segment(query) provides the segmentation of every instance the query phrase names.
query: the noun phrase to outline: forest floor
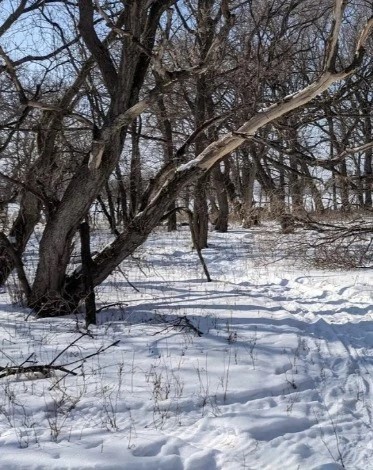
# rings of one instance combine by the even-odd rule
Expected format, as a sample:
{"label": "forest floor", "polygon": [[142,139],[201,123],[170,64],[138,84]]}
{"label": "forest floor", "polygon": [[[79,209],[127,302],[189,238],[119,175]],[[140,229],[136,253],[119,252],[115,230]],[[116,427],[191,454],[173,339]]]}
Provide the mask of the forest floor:
{"label": "forest floor", "polygon": [[[289,245],[286,249],[276,227],[261,227],[254,230],[233,229],[227,234],[211,233],[210,247],[203,252],[214,282],[207,283],[195,252],[191,250],[190,237],[185,229],[171,235],[160,230],[98,290],[99,326],[90,327],[90,336],[84,334],[84,322],[79,315],[64,318],[36,319],[26,310],[12,303],[17,294],[12,285],[0,295],[0,367],[47,365],[63,365],[77,374],[31,372],[0,378],[0,469],[210,470],[265,469],[310,470],[373,469],[373,271],[369,269],[338,271],[316,269]],[[95,240],[97,247],[107,243],[107,237],[98,233]],[[109,346],[105,351],[84,359]]]}

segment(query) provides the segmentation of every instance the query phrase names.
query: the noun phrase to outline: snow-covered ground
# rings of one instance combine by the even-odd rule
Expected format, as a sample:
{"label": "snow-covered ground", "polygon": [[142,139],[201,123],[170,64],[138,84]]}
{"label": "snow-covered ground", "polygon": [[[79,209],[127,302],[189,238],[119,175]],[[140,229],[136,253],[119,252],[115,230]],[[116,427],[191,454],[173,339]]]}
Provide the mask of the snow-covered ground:
{"label": "snow-covered ground", "polygon": [[[211,234],[211,247],[203,251],[214,282],[206,283],[196,255],[190,248],[190,238],[187,230],[174,234],[158,233],[98,291],[99,306],[116,303],[122,304],[103,309],[99,315],[100,325],[91,329],[92,336],[84,336],[60,355],[54,364],[72,364],[66,367],[71,370],[80,365],[79,359],[119,341],[115,346],[89,358],[71,376],[58,372],[51,376],[11,376],[0,379],[0,469],[87,469],[164,470],[311,469],[315,470],[354,469],[373,469],[373,432],[372,428],[373,368],[373,277],[370,270],[343,272],[315,270],[305,265],[298,255],[284,259],[276,244],[271,248],[262,228],[252,231],[235,229],[226,234]],[[27,311],[10,304],[9,294],[0,294],[0,367],[11,366],[28,360],[43,364],[49,363],[85,331],[80,318],[34,319]],[[271,240],[279,240],[276,228],[272,228]]]}

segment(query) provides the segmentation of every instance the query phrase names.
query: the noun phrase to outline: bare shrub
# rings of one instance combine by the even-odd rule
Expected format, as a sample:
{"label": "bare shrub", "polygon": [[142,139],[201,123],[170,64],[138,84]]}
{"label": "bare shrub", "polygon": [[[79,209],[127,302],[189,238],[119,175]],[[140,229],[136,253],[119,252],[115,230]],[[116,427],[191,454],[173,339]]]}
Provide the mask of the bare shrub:
{"label": "bare shrub", "polygon": [[373,266],[373,257],[372,240],[351,240],[345,239],[327,243],[321,243],[314,248],[313,263],[315,267],[326,269],[346,269],[367,268]]}

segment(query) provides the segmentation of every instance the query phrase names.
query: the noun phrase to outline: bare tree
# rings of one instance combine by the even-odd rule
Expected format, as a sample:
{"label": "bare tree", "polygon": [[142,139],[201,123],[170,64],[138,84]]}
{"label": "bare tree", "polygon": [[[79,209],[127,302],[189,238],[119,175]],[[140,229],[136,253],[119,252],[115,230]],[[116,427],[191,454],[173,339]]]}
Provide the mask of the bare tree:
{"label": "bare tree", "polygon": [[[75,37],[67,41],[60,33],[63,50],[69,58],[70,70],[74,78],[66,79],[62,91],[53,95],[53,99],[38,94],[38,86],[31,94],[14,60],[2,49],[1,55],[4,69],[22,106],[38,119],[37,148],[23,185],[19,216],[9,234],[14,240],[19,261],[43,209],[47,218],[40,243],[38,268],[28,295],[28,304],[42,314],[49,315],[74,310],[81,300],[96,286],[103,282],[118,265],[144,242],[183,189],[192,182],[206,180],[210,171],[247,142],[255,142],[261,131],[277,125],[284,116],[302,108],[331,87],[353,75],[362,63],[373,25],[373,19],[369,19],[356,38],[354,52],[342,51],[339,47],[346,1],[335,0],[332,16],[328,15],[328,8],[315,7],[310,13],[316,23],[321,17],[329,31],[324,50],[320,48],[321,38],[314,52],[318,54],[317,67],[302,88],[286,96],[266,93],[243,113],[241,123],[227,131],[221,127],[214,140],[206,139],[206,132],[214,118],[205,111],[209,93],[207,80],[215,57],[233,24],[232,17],[246,7],[253,10],[253,2],[209,2],[210,18],[218,18],[220,29],[207,30],[211,36],[202,55],[188,63],[172,51],[173,34],[182,29],[184,35],[195,37],[193,20],[183,17],[180,5],[173,1],[151,1],[114,2],[110,5],[90,0],[79,0],[77,6],[66,4],[60,7],[70,12],[69,19],[78,19]],[[139,201],[138,194],[133,195],[131,210],[122,231],[90,263],[90,282],[85,282],[78,267],[71,275],[67,274],[74,239],[82,221],[114,172],[120,173],[120,161],[128,132],[132,133],[132,158],[139,158],[139,126],[133,123],[160,103],[159,98],[174,89],[181,81],[197,84],[188,98],[197,108],[196,128],[174,155],[159,171]],[[1,268],[3,281],[16,262],[13,251],[4,242],[1,256],[9,261],[6,269]],[[177,18],[177,25],[164,42],[160,32],[168,14]],[[88,105],[97,92],[103,96],[100,117],[96,106]],[[260,23],[276,16],[270,7],[261,11]],[[304,2],[288,2],[287,15],[295,14],[296,6]],[[290,166],[293,171],[300,171],[299,154]],[[195,143],[194,159],[188,160],[188,150]],[[259,178],[263,159],[255,161]],[[42,4],[35,1],[35,8],[41,7],[40,14],[46,14]],[[280,80],[286,80],[286,68],[281,71]],[[258,77],[269,72],[260,67]],[[267,40],[266,35],[257,37],[262,42]],[[270,176],[264,171],[261,176],[263,180]],[[60,49],[53,51],[55,61]],[[307,21],[307,27],[312,28],[313,21]],[[188,2],[192,6],[198,7],[200,3]],[[169,55],[164,53],[169,44]],[[173,12],[167,11],[174,4]]]}

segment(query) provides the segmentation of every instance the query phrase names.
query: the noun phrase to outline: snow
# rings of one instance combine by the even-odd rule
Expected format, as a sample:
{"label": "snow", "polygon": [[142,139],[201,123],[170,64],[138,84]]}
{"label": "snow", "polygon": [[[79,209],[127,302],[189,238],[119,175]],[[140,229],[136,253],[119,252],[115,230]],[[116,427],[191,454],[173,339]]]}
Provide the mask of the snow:
{"label": "snow", "polygon": [[[188,231],[180,231],[174,234],[155,233],[133,259],[121,265],[124,276],[118,271],[99,289],[97,295],[101,304],[122,303],[100,312],[100,325],[91,328],[92,337],[84,336],[57,360],[58,365],[73,362],[119,340],[119,344],[86,360],[75,376],[57,373],[51,377],[11,376],[0,379],[0,469],[74,469],[179,470],[294,469],[327,470],[372,468],[373,446],[372,431],[373,311],[372,274],[370,270],[340,271],[315,270],[294,253],[293,259],[283,258],[277,246],[269,244],[267,230],[261,228],[253,230],[232,230],[226,234],[211,234],[211,246],[203,252],[214,282],[206,283],[196,254],[191,250]],[[9,293],[0,293],[0,366],[21,364],[33,353],[32,360],[41,364],[50,362],[84,331],[81,317],[36,319],[24,309],[10,303]],[[200,337],[189,327],[185,317],[204,334]],[[271,227],[272,241],[281,239],[276,229]],[[108,242],[98,234],[96,244]]]}
{"label": "snow", "polygon": [[200,162],[201,161],[197,158],[195,159],[193,159],[188,162],[184,164],[179,165],[176,170],[177,172],[181,172],[189,170],[197,166]]}

